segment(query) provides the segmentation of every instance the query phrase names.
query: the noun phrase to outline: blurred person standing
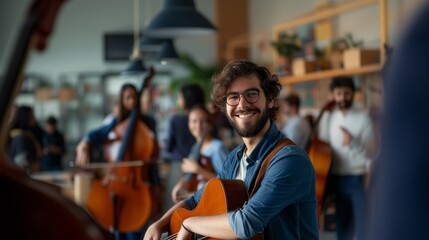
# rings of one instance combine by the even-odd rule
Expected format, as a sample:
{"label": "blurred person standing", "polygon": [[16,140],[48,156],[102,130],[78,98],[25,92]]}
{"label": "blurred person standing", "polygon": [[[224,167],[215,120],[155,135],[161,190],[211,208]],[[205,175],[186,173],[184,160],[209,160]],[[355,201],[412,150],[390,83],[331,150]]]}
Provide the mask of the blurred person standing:
{"label": "blurred person standing", "polygon": [[63,169],[62,162],[62,157],[65,152],[65,142],[63,134],[58,130],[57,125],[57,119],[51,115],[46,121],[45,128],[45,133],[43,137],[43,141],[41,168],[42,171],[59,171]]}
{"label": "blurred person standing", "polygon": [[300,116],[300,99],[297,94],[291,93],[284,98],[282,102],[282,112],[286,117],[286,121],[282,128],[282,132],[297,145],[301,147],[301,148],[305,148],[309,138],[311,132],[311,128],[310,124],[308,120],[302,116]]}
{"label": "blurred person standing", "polygon": [[10,159],[14,164],[23,169],[27,174],[31,174],[40,171],[40,165],[41,147],[39,143],[31,130],[35,128],[36,122],[32,108],[28,106],[18,106],[14,114],[9,134],[8,155]]}
{"label": "blurred person standing", "polygon": [[190,83],[192,84],[185,84],[180,88],[180,92],[178,94],[178,107],[182,109],[184,113],[178,113],[172,116],[169,122],[167,132],[167,137],[165,146],[165,150],[168,155],[169,172],[167,180],[167,184],[164,208],[166,209],[170,208],[173,204],[171,197],[169,197],[172,190],[176,184],[181,178],[183,174],[181,170],[181,163],[182,159],[188,156],[196,140],[188,128],[188,118],[189,110],[195,105],[205,105],[205,97],[203,89],[199,85]]}
{"label": "blurred person standing", "polygon": [[365,221],[367,208],[366,205],[367,198],[365,182],[375,148],[375,139],[371,119],[369,115],[365,112],[360,111],[353,106],[355,87],[352,77],[338,77],[333,79],[330,85],[330,90],[333,96],[335,103],[322,118],[319,130],[319,138],[324,140],[330,144],[332,155],[332,163],[330,175],[328,181],[327,192],[335,195],[336,209],[336,222],[337,236],[339,240],[357,239],[362,240],[366,240],[365,231],[366,233]]}

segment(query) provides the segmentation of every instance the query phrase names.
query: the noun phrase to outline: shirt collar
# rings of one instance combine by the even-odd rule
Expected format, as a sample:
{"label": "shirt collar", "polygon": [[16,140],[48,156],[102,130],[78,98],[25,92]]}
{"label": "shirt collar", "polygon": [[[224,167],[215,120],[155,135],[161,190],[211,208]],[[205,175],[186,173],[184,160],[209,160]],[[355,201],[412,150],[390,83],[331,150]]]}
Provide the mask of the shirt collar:
{"label": "shirt collar", "polygon": [[[284,134],[279,131],[275,123],[271,121],[269,130],[267,132],[249,156],[248,155],[247,161],[249,164],[254,163],[256,163],[264,159],[265,157],[275,145],[279,141],[285,137]],[[243,157],[244,152],[246,149],[246,147],[244,143],[238,147],[237,156],[236,154],[237,159],[241,159],[241,157]]]}

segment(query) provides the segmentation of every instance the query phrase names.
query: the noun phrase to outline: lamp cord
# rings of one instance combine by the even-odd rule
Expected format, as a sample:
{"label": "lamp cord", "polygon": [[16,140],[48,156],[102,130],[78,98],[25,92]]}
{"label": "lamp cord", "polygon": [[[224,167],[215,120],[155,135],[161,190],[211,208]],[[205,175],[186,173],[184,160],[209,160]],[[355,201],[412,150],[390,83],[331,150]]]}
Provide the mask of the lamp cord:
{"label": "lamp cord", "polygon": [[140,11],[140,0],[134,0],[134,45],[132,55],[131,57],[132,59],[141,57],[140,48]]}

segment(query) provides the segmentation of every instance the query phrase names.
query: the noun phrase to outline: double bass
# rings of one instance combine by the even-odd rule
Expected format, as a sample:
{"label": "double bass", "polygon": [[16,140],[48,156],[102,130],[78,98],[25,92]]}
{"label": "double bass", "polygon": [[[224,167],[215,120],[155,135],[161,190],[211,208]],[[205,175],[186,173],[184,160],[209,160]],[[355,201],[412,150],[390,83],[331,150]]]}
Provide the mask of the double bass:
{"label": "double bass", "polygon": [[[86,212],[64,196],[50,185],[33,179],[11,164],[11,162],[2,155],[0,159],[0,188],[2,192],[0,203],[2,222],[2,237],[6,239],[39,239],[50,240],[58,239],[73,240],[77,239],[90,240],[114,239],[112,235],[100,227]],[[31,49],[44,50],[47,44],[48,37],[52,31],[57,14],[64,0],[34,0],[31,5],[21,29],[9,62],[8,67],[0,88],[0,147],[4,150],[6,145],[10,110],[16,95],[21,88],[26,59]]]}
{"label": "double bass", "polygon": [[[89,211],[105,229],[108,229],[115,234],[122,232],[131,232],[139,230],[146,223],[150,216],[152,211],[152,199],[149,187],[142,179],[149,173],[143,171],[148,170],[147,166],[123,166],[109,169],[106,174],[107,182],[102,179],[96,180],[93,184],[87,199],[87,207]],[[156,150],[156,145],[155,140],[150,130],[143,122],[138,119],[140,110],[136,106],[130,114],[127,119],[117,124],[112,131],[119,137],[115,141],[107,140],[105,144],[104,156],[108,162],[129,162],[142,161],[148,163],[153,154]],[[142,86],[137,95],[137,99],[140,100],[140,96],[146,86],[153,75],[153,69],[152,67],[142,82]],[[120,141],[120,148],[116,155],[112,155],[114,143]]]}
{"label": "double bass", "polygon": [[318,212],[319,217],[322,211],[324,202],[326,185],[331,165],[331,149],[330,144],[318,138],[317,134],[318,126],[323,115],[327,111],[331,111],[336,102],[330,100],[322,109],[313,125],[309,140],[305,148],[312,163],[315,171],[316,179],[316,197],[318,201],[317,214]]}

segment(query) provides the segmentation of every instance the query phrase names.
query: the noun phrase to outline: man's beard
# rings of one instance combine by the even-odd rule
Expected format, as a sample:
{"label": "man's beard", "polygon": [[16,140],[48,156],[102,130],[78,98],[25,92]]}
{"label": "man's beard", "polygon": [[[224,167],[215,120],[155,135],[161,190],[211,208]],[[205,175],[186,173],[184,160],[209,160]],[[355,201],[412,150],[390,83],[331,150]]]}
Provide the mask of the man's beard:
{"label": "man's beard", "polygon": [[[251,126],[245,127],[241,129],[234,123],[229,115],[228,116],[228,120],[232,126],[239,136],[247,138],[256,136],[264,127],[266,123],[269,119],[269,114],[268,107],[266,107],[263,113],[260,118],[255,125]],[[260,113],[260,111],[256,110],[257,111]],[[255,110],[251,109],[254,111],[256,111]]]}
{"label": "man's beard", "polygon": [[338,107],[342,110],[350,109],[353,103],[353,100],[343,100],[345,101],[338,102],[336,103]]}

